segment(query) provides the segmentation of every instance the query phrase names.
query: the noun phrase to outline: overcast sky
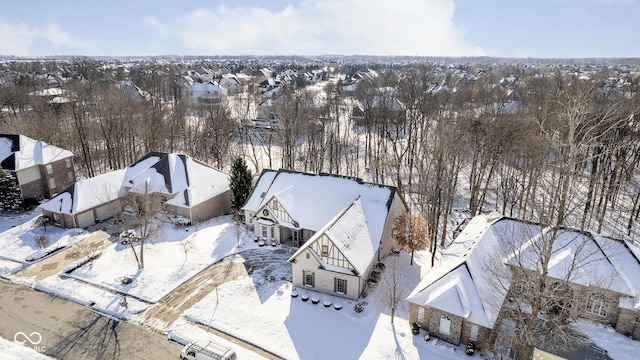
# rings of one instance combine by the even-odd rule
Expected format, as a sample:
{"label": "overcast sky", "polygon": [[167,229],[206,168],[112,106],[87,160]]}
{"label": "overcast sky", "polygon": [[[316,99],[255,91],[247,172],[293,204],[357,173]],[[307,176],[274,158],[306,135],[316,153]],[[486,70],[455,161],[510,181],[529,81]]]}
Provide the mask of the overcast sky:
{"label": "overcast sky", "polygon": [[101,56],[172,55],[317,55],[329,54],[354,55],[476,56],[566,58],[605,57],[640,57],[640,0],[313,0],[161,0],[57,1],[22,0],[3,2],[0,18],[0,54],[26,56],[69,55]]}

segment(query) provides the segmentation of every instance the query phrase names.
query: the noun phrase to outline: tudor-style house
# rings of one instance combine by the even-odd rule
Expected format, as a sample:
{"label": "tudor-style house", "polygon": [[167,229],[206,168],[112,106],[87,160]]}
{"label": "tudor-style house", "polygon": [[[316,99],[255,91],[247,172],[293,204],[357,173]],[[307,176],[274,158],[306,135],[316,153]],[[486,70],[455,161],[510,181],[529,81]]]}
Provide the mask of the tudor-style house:
{"label": "tudor-style house", "polygon": [[583,318],[610,325],[619,332],[640,339],[640,275],[640,247],[635,244],[565,228],[552,234],[549,227],[504,217],[496,213],[475,216],[442,255],[440,260],[423,278],[407,299],[410,304],[409,323],[416,323],[432,335],[454,344],[473,342],[478,348],[493,347],[505,333],[502,326],[508,313],[520,307],[526,312],[527,297],[530,296],[532,272],[539,272],[536,248],[553,236],[553,247],[545,283],[548,290],[555,295],[550,307],[544,312],[555,313],[570,312],[571,318]]}
{"label": "tudor-style house", "polygon": [[0,134],[0,166],[11,173],[16,177],[23,199],[33,198],[37,199],[50,198],[65,189],[76,181],[76,177],[73,162],[73,153],[53,145],[18,134]]}
{"label": "tudor-style house", "polygon": [[292,285],[357,300],[365,289],[366,283],[374,266],[396,246],[391,235],[394,220],[406,212],[406,206],[394,187],[367,183],[360,179],[327,174],[313,174],[284,170],[264,170],[260,176],[249,199],[243,208],[246,226],[254,230],[257,240],[276,245],[284,243],[299,248],[288,261],[292,264]]}
{"label": "tudor-style house", "polygon": [[122,213],[124,204],[123,197],[129,193],[148,194],[159,194],[164,200],[163,209],[166,213],[186,219],[190,222],[199,222],[230,213],[230,191],[228,175],[210,167],[186,155],[173,153],[151,152],[146,155],[127,168],[111,172],[78,182],[44,204],[40,206],[44,216],[53,219],[54,223],[65,228],[79,227],[84,228]]}

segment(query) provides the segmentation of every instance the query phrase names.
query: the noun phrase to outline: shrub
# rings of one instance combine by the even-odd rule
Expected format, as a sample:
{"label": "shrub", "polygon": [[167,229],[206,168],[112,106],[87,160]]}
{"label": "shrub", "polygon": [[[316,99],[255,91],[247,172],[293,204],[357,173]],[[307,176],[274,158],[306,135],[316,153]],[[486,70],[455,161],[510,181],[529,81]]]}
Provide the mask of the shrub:
{"label": "shrub", "polygon": [[41,234],[39,236],[38,234],[35,238],[36,243],[39,248],[42,249],[46,248],[49,244],[49,240],[47,235]]}
{"label": "shrub", "polygon": [[354,306],[354,310],[356,313],[360,313],[364,311],[364,305],[363,305],[360,303],[356,303]]}

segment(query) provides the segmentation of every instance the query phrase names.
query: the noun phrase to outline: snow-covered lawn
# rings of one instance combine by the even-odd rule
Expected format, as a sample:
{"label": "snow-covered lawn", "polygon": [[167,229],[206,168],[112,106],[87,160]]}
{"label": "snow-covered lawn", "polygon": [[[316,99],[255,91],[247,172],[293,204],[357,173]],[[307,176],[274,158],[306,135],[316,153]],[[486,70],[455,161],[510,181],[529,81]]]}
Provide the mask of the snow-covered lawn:
{"label": "snow-covered lawn", "polygon": [[620,360],[634,360],[639,358],[640,350],[640,342],[632,339],[626,336],[616,332],[612,327],[606,326],[583,320],[578,320],[573,324],[574,328],[582,333],[593,343],[602,349],[607,351],[607,355],[613,359]]}
{"label": "snow-covered lawn", "polygon": [[[115,243],[104,249],[100,257],[78,268],[66,276],[77,279],[117,292],[122,293],[153,303],[158,301],[178,286],[212,264],[231,254],[239,252],[235,227],[230,216],[223,216],[202,223],[196,227],[178,227],[171,224],[164,224],[160,231],[146,242],[144,253],[144,269],[139,270],[132,250],[129,245]],[[133,282],[124,285],[122,279],[129,276]],[[242,234],[243,243],[250,243],[247,235]],[[137,252],[140,245],[134,244]]]}
{"label": "snow-covered lawn", "polygon": [[[73,245],[86,237],[88,233],[81,229],[63,229],[52,226],[47,226],[45,231],[45,227],[34,225],[38,214],[34,213],[8,218],[4,218],[0,219],[0,259],[9,260],[0,263],[0,274],[5,274],[17,270],[30,263],[39,261],[45,258],[52,253]],[[37,236],[42,236],[46,237],[48,245],[44,248],[40,248],[36,240]]]}
{"label": "snow-covered lawn", "polygon": [[[2,354],[1,358],[4,360],[22,360],[27,359],[40,360],[55,359],[38,352],[32,348],[26,345],[22,345],[10,340],[5,339],[0,336],[0,354]],[[17,340],[25,341],[21,339]]]}
{"label": "snow-covered lawn", "polygon": [[[205,324],[245,340],[287,359],[325,359],[329,358],[358,359],[418,359],[422,358],[455,359],[468,359],[463,347],[433,341],[425,342],[421,336],[413,335],[408,322],[406,308],[396,313],[395,324],[391,324],[389,311],[381,305],[379,289],[372,291],[366,298],[355,301],[298,288],[294,290],[289,282],[281,280],[268,280],[261,272],[257,271],[250,277],[223,284],[205,298],[185,312],[186,318],[194,322]],[[409,266],[409,254],[402,254],[397,263],[407,275],[409,288],[417,283],[421,267],[417,265]],[[365,310],[359,314],[354,311],[354,304],[366,302]],[[304,295],[309,296],[307,301],[301,300]],[[297,293],[297,297],[291,297],[292,291]],[[337,311],[336,305],[343,307]],[[312,304],[316,298],[318,303]]]}

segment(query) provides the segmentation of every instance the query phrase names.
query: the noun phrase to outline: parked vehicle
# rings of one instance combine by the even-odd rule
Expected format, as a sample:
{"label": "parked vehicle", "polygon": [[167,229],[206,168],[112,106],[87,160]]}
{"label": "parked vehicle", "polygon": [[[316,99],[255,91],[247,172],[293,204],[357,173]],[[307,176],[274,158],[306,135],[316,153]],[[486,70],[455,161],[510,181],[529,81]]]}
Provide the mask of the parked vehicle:
{"label": "parked vehicle", "polygon": [[216,343],[212,341],[198,341],[187,344],[181,351],[180,356],[181,360],[236,360],[237,358],[235,351],[230,347]]}

